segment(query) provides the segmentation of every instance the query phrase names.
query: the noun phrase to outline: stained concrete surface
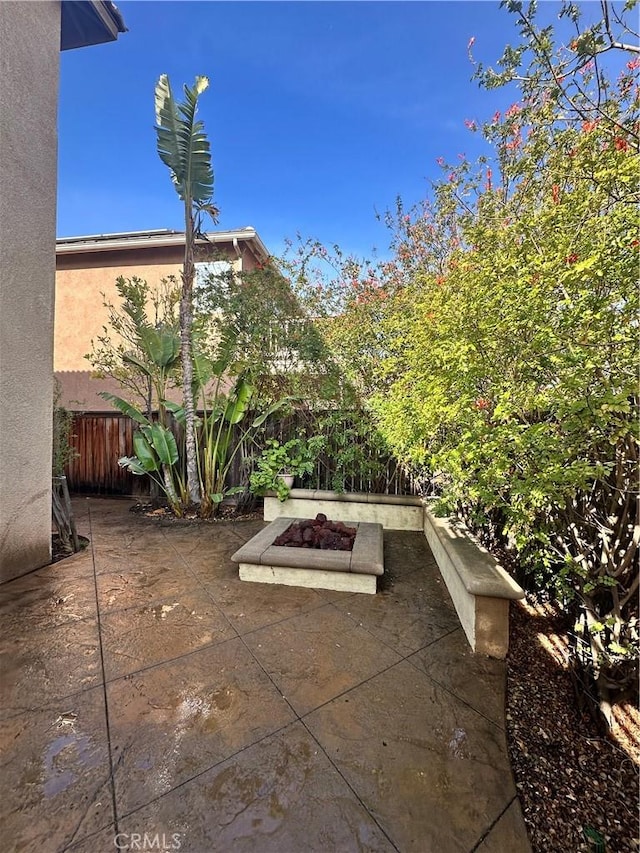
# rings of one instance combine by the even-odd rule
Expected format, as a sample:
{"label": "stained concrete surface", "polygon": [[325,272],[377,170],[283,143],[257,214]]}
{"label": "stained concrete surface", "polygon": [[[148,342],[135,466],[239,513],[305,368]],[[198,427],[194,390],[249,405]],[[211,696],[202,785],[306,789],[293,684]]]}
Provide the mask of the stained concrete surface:
{"label": "stained concrete surface", "polygon": [[353,851],[415,851],[419,853],[518,853],[530,850],[510,770],[504,734],[504,663],[471,654],[423,535],[411,532],[385,531],[385,575],[375,596],[239,582],[230,555],[264,526],[260,521],[224,522],[196,527],[158,524],[130,513],[127,501],[86,499],[75,501],[80,532],[92,540],[87,552],[0,586],[1,770],[0,807],[4,849],[18,853],[65,851],[100,853],[120,849],[179,849],[185,853],[349,853]]}

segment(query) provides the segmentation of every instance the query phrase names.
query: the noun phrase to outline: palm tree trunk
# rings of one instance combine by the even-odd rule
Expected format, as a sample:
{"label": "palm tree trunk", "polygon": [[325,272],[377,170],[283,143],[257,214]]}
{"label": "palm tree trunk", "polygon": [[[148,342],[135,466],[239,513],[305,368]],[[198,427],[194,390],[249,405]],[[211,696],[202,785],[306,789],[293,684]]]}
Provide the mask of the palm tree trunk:
{"label": "palm tree trunk", "polygon": [[192,388],[193,373],[192,346],[193,307],[192,292],[195,273],[194,260],[194,225],[190,199],[185,204],[185,254],[182,275],[183,285],[180,306],[181,358],[183,376],[183,404],[185,415],[185,434],[187,487],[190,503],[199,504],[201,499],[197,459],[195,420],[195,409]]}

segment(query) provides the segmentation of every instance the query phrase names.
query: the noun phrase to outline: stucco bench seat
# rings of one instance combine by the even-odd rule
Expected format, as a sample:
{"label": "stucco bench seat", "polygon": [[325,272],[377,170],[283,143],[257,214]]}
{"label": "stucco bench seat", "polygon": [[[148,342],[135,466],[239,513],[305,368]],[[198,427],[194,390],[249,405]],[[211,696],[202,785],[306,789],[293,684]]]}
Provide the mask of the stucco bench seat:
{"label": "stucco bench seat", "polygon": [[232,555],[231,560],[239,564],[240,580],[375,594],[376,590],[376,578],[384,573],[383,542],[383,533],[381,524],[357,522],[347,522],[357,530],[353,551],[340,551],[278,546],[273,545],[274,540],[294,522],[297,518],[281,515]]}
{"label": "stucco bench seat", "polygon": [[423,501],[421,497],[358,493],[340,493],[333,491],[301,489],[291,489],[288,499],[284,502],[279,501],[274,493],[268,493],[264,500],[264,517],[267,522],[284,515],[300,518],[313,518],[319,512],[325,513],[331,520],[342,521],[379,523],[386,529],[423,531]]}
{"label": "stucco bench seat", "polygon": [[524,591],[483,547],[474,541],[462,521],[435,517],[430,508],[431,500],[418,497],[356,493],[342,493],[320,490],[292,489],[288,500],[281,503],[273,493],[265,497],[264,518],[269,521],[281,517],[311,518],[321,511],[335,521],[375,522],[387,529],[420,531],[425,535],[446,585],[471,648],[475,651],[496,658],[505,658],[508,649],[510,601],[523,598]]}
{"label": "stucco bench seat", "polygon": [[425,505],[424,532],[450,594],[468,640],[473,650],[497,658],[505,658],[508,649],[509,631],[509,609],[510,601],[524,598],[524,591],[498,563],[492,555],[473,540],[463,522],[458,519],[437,517]]}

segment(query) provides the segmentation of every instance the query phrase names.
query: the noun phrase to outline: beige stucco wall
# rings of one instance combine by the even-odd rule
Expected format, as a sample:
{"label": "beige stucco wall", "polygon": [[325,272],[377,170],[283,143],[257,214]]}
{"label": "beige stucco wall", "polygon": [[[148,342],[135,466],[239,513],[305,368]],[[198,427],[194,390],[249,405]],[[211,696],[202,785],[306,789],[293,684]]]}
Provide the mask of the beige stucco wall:
{"label": "beige stucco wall", "polygon": [[[108,312],[103,303],[103,292],[107,300],[117,305],[119,301],[115,280],[120,276],[127,278],[137,277],[144,279],[153,287],[172,274],[179,278],[181,266],[180,252],[146,251],[142,260],[140,252],[112,252],[58,257],[56,276],[56,314],[54,338],[54,367],[56,371],[86,371],[91,368],[84,355],[91,350],[91,341],[101,335],[108,321]],[[135,262],[130,258],[135,254]]]}
{"label": "beige stucco wall", "polygon": [[[98,396],[99,392],[122,393],[114,382],[92,379],[90,363],[84,357],[91,349],[91,342],[103,333],[103,328],[108,325],[108,311],[104,306],[103,293],[109,302],[118,305],[120,300],[116,288],[116,281],[119,276],[143,278],[153,287],[172,274],[180,280],[184,249],[180,246],[126,250],[59,254],[57,259],[56,282],[56,310],[54,344],[54,366],[62,391],[61,403],[73,411],[111,411],[112,407]],[[225,256],[237,271],[255,266],[252,253],[245,251],[241,260],[237,257],[232,245],[223,243],[216,246],[214,259]],[[204,254],[198,260],[208,260]],[[110,330],[110,337],[116,338]]]}
{"label": "beige stucco wall", "polygon": [[54,302],[57,147],[57,112],[60,36],[60,4],[56,2],[0,2],[0,159],[2,163],[0,194],[0,448],[0,580],[6,580],[49,562],[51,529],[52,358]]}

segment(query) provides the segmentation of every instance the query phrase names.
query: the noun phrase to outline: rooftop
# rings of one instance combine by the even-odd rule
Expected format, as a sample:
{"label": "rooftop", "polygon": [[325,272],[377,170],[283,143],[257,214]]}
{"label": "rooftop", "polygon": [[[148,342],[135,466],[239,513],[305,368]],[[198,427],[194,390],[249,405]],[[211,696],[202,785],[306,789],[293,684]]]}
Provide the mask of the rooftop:
{"label": "rooftop", "polygon": [[[85,252],[94,252],[141,248],[151,248],[180,245],[184,243],[184,232],[170,229],[155,229],[153,230],[109,233],[105,234],[64,237],[56,239],[56,251],[57,255]],[[269,257],[269,252],[254,228],[249,225],[238,229],[207,232],[199,243],[220,243],[249,242],[258,259],[265,260]]]}

